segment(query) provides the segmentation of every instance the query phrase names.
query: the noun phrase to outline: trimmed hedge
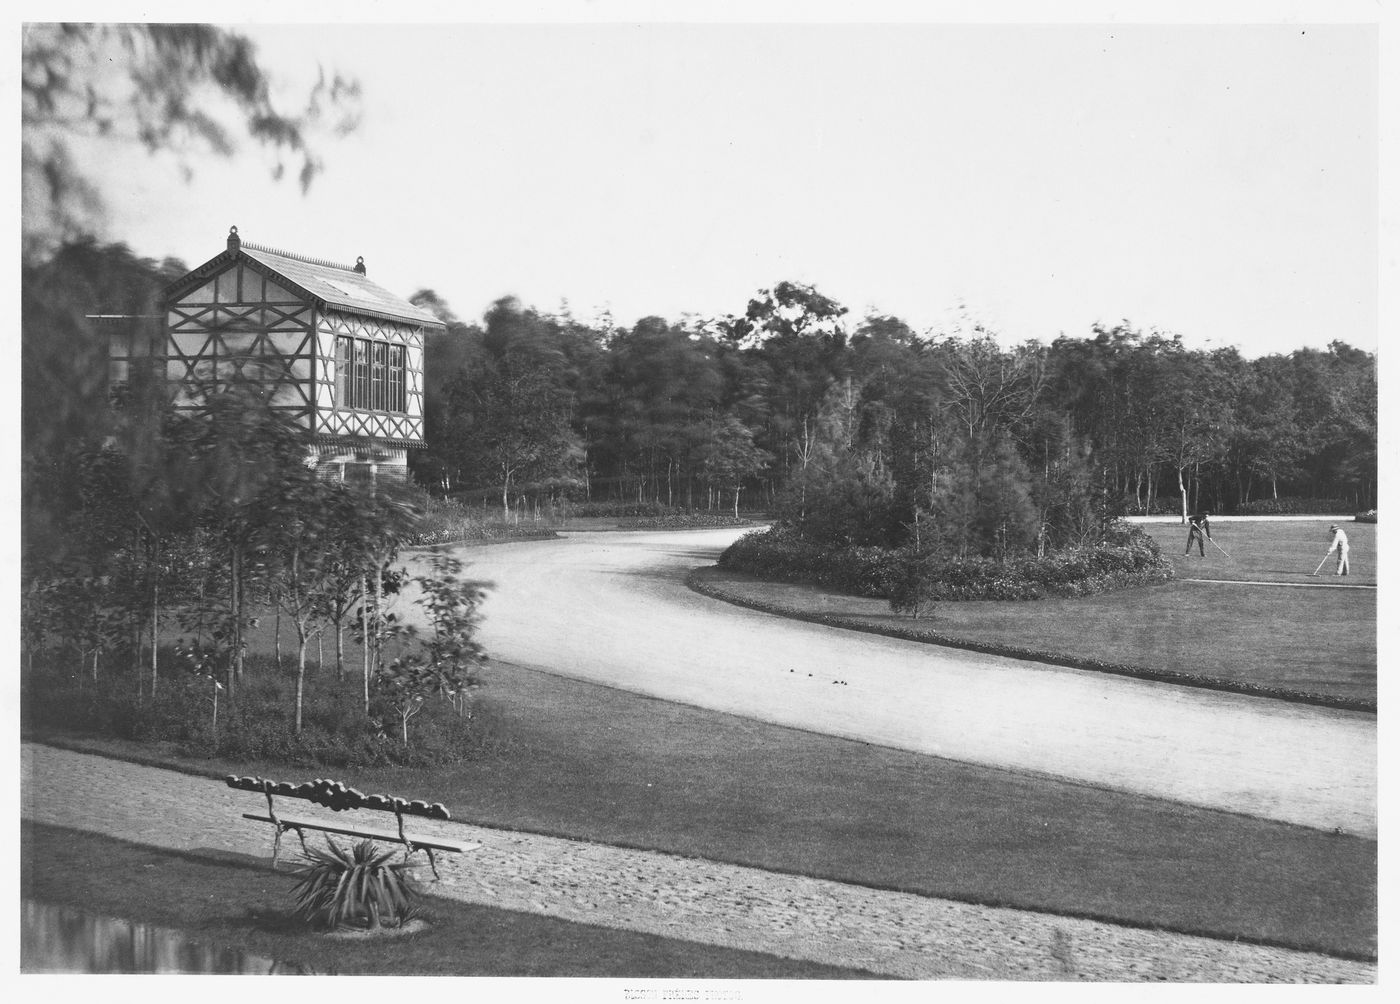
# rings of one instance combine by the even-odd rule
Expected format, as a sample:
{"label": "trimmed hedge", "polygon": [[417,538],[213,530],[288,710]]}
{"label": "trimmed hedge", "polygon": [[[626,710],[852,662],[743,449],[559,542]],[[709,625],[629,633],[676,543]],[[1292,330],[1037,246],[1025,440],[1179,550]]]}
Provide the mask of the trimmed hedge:
{"label": "trimmed hedge", "polygon": [[1105,541],[1095,546],[1058,552],[1039,559],[1028,556],[1001,562],[988,558],[951,558],[870,547],[825,548],[802,538],[789,528],[777,527],[746,535],[721,554],[719,567],[781,581],[808,583],[860,596],[888,599],[894,593],[909,596],[915,583],[921,601],[994,600],[1033,600],[1050,596],[1069,597],[1086,596],[1128,586],[1165,582],[1174,576],[1173,566],[1162,557],[1155,540],[1137,528],[1118,523]]}
{"label": "trimmed hedge", "polygon": [[1240,504],[1235,511],[1239,515],[1335,515],[1354,511],[1354,502],[1340,499],[1316,499],[1285,497],[1283,498],[1257,500]]}

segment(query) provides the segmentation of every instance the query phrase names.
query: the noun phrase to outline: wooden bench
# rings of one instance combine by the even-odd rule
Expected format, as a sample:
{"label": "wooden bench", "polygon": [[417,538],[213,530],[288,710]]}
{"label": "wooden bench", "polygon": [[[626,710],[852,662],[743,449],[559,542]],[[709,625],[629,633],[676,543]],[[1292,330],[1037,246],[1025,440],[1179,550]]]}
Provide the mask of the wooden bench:
{"label": "wooden bench", "polygon": [[[434,851],[461,853],[481,847],[479,843],[466,844],[437,840],[427,840],[405,834],[404,816],[417,816],[448,821],[451,815],[444,805],[378,794],[367,795],[340,782],[324,779],[295,784],[251,776],[242,777],[231,775],[224,780],[231,789],[261,792],[267,799],[267,814],[244,813],[243,818],[275,826],[273,868],[277,867],[282,835],[289,830],[294,830],[306,852],[304,830],[311,830],[400,844],[405,848],[405,860],[416,851],[426,851],[435,879],[440,879],[436,866]],[[315,820],[280,816],[274,803],[274,796],[304,799],[337,812],[353,810],[377,810],[395,813],[398,834],[329,825]]]}

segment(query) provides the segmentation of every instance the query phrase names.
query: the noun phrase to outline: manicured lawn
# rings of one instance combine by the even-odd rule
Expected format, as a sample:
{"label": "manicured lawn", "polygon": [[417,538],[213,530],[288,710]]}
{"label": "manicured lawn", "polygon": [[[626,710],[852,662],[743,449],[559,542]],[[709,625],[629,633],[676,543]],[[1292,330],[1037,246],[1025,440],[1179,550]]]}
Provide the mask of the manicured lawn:
{"label": "manicured lawn", "polygon": [[916,619],[892,614],[884,600],[848,596],[809,586],[770,583],[710,568],[697,573],[708,589],[757,606],[912,636],[922,634],[1119,664],[1297,692],[1374,702],[1376,698],[1377,612],[1375,589],[1302,588],[1244,584],[1246,580],[1326,587],[1375,584],[1375,525],[1345,524],[1352,545],[1351,577],[1309,576],[1327,551],[1327,520],[1296,522],[1217,523],[1212,536],[1232,558],[1207,545],[1207,558],[1183,557],[1185,534],[1176,524],[1146,524],[1177,567],[1178,581],[1090,597],[1019,602],[946,602]]}
{"label": "manicured lawn", "polygon": [[[291,781],[329,775],[360,788],[446,802],[458,820],[657,850],[918,893],[1373,958],[1377,943],[1377,844],[1372,841],[912,754],[768,725],[502,664],[489,665],[478,720],[496,752],[473,763],[430,770],[332,768],[249,761],[194,761],[131,743],[84,741],[81,747],[213,775],[255,773]],[[955,623],[978,636],[1095,652],[1107,660],[1148,659],[1170,668],[1258,677],[1344,694],[1375,694],[1375,595],[1372,591],[1282,588],[1180,582],[1085,600],[940,606],[929,623],[942,632]],[[1294,534],[1321,552],[1306,524],[1262,524],[1248,536],[1225,523],[1218,539],[1256,577],[1284,573]],[[791,587],[763,587],[800,605],[873,603]],[[1357,568],[1374,540],[1352,532]],[[612,964],[593,971],[614,976],[632,972]],[[311,687],[330,687],[329,671],[308,681]],[[525,947],[547,936],[537,931],[520,936]],[[112,901],[140,900],[135,887]],[[84,881],[77,860],[67,870]]]}
{"label": "manicured lawn", "polygon": [[1316,579],[1311,574],[1326,556],[1331,537],[1328,519],[1309,520],[1249,521],[1212,521],[1212,538],[1206,542],[1206,555],[1203,560],[1193,548],[1191,559],[1184,558],[1186,531],[1179,523],[1145,523],[1141,526],[1158,541],[1164,553],[1174,558],[1179,577],[1278,582],[1319,585],[1346,584],[1377,584],[1376,524],[1345,522],[1340,523],[1350,542],[1349,577],[1335,577],[1336,558],[1334,553]]}
{"label": "manicured lawn", "polygon": [[[184,768],[217,775],[254,773],[292,781],[331,775],[359,788],[445,802],[459,820],[664,851],[911,892],[1369,957],[1376,949],[1376,842],[933,758],[778,727],[496,663],[483,696],[482,720],[503,744],[501,754],[475,763],[429,771],[402,769],[364,770],[240,762],[185,762]],[[110,743],[88,749],[132,752]]]}
{"label": "manicured lawn", "polygon": [[393,938],[346,941],[326,938],[290,920],[292,875],[145,847],[86,833],[26,823],[22,825],[21,897],[183,932],[195,943],[238,950],[316,973],[521,977],[873,979],[870,973],[436,898],[422,899],[428,930]]}

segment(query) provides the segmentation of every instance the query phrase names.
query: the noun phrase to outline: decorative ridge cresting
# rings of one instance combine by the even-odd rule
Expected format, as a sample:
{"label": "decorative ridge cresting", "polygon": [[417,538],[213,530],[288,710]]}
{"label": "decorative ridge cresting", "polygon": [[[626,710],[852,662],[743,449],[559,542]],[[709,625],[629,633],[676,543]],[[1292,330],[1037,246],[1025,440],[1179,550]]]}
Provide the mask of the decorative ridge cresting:
{"label": "decorative ridge cresting", "polygon": [[248,241],[241,241],[241,248],[267,253],[321,267],[332,268],[354,274],[360,274],[355,267],[323,259],[316,258]]}

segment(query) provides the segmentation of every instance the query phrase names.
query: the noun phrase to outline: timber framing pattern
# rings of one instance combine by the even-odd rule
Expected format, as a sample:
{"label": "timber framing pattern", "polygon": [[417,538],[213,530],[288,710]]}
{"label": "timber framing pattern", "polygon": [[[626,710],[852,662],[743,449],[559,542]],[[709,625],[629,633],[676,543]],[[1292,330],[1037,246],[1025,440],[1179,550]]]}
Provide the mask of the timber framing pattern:
{"label": "timber framing pattern", "polygon": [[403,451],[423,447],[423,363],[426,332],[443,326],[434,316],[369,281],[362,257],[351,267],[244,242],[233,226],[224,251],[166,287],[164,301],[165,378],[175,390],[175,407],[194,407],[193,387],[242,379],[266,385],[270,403],[312,433],[322,453],[345,457],[403,457]]}

